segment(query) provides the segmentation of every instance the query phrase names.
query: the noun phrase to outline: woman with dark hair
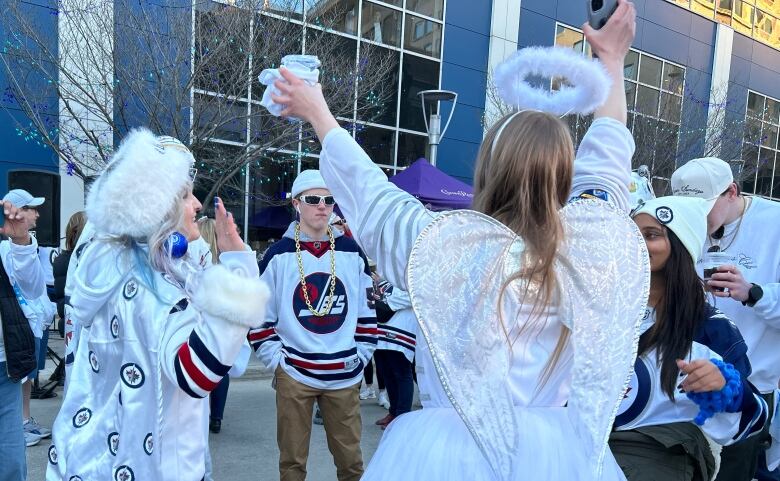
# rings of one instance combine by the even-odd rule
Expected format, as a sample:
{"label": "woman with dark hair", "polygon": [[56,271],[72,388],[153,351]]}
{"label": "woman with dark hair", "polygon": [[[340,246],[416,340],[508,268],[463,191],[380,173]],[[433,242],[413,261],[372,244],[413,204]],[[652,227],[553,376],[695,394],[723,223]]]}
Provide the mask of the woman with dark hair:
{"label": "woman with dark hair", "polygon": [[767,406],[747,380],[751,370],[745,342],[735,325],[719,311],[707,303],[704,284],[696,273],[695,264],[700,257],[706,232],[706,218],[712,202],[701,199],[677,197],[664,197],[648,201],[632,215],[647,244],[651,267],[651,285],[647,311],[640,330],[641,334],[634,372],[614,424],[615,429],[610,438],[610,447],[629,481],[646,480],[710,480],[716,475],[718,445],[729,445],[758,433],[767,421]]}
{"label": "woman with dark hair", "polygon": [[66,241],[65,249],[57,256],[53,262],[53,269],[55,281],[55,301],[57,305],[57,311],[61,320],[59,332],[64,336],[65,306],[67,299],[65,293],[65,287],[69,262],[86,222],[86,217],[84,211],[80,211],[73,214],[69,220],[66,229],[65,241]]}

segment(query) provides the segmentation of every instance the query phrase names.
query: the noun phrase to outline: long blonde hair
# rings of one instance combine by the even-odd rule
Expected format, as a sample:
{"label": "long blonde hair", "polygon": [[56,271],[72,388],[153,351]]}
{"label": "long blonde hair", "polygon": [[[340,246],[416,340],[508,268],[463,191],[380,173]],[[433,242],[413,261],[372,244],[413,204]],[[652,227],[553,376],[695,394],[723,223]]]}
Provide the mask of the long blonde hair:
{"label": "long blonde hair", "polygon": [[[526,249],[519,271],[512,275],[502,289],[499,299],[499,307],[510,284],[519,278],[527,282],[523,302],[533,290],[531,318],[516,336],[533,327],[541,328],[547,307],[555,301],[558,289],[554,268],[556,257],[565,234],[559,212],[569,196],[572,184],[574,149],[570,131],[564,122],[551,114],[534,111],[525,111],[504,116],[487,133],[480,148],[475,169],[473,209],[497,219],[525,240]],[[539,387],[544,386],[568,341],[569,330],[563,326],[557,345],[540,378]],[[514,342],[504,321],[500,320],[511,347]]]}
{"label": "long blonde hair", "polygon": [[209,245],[212,257],[212,263],[215,264],[219,263],[219,254],[216,235],[215,220],[205,217],[203,217],[198,220],[198,225],[200,233],[203,238]]}

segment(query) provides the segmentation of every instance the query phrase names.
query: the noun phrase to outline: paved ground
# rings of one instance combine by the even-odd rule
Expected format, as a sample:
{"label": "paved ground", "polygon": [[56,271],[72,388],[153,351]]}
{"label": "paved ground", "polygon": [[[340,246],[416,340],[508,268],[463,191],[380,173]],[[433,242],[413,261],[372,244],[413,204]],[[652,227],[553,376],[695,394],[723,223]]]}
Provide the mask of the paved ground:
{"label": "paved ground", "polygon": [[[231,382],[221,434],[211,434],[210,444],[214,465],[214,479],[218,481],[246,480],[251,481],[270,481],[279,479],[277,467],[278,455],[276,440],[275,394],[270,385],[270,381],[254,363],[244,377]],[[331,481],[336,479],[332,457],[328,451],[322,426],[314,425],[308,467],[308,481]],[[367,464],[374,452],[381,436],[382,431],[373,422],[386,415],[387,411],[377,405],[375,400],[363,401],[362,411],[363,421],[363,435],[362,442],[364,459]],[[46,453],[49,443],[47,439],[27,450],[29,481],[44,480],[47,460]],[[32,414],[42,425],[50,427],[61,403],[62,392],[60,388],[58,397],[45,400],[33,400],[31,407]],[[50,344],[58,352],[62,352],[62,342],[55,333]],[[53,364],[50,360],[40,379],[47,379]]]}

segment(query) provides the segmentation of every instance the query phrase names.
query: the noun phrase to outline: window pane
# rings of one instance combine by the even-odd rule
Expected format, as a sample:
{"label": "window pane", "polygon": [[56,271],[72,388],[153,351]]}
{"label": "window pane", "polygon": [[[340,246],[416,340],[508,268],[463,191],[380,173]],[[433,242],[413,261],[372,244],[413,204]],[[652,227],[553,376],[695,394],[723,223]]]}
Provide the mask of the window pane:
{"label": "window pane", "polygon": [[316,29],[308,28],[306,32],[306,53],[318,56],[323,61],[320,70],[320,79],[326,99],[332,113],[336,116],[351,118],[353,114],[355,97],[356,69],[357,41],[350,38]]}
{"label": "window pane", "polygon": [[404,47],[409,50],[434,57],[440,57],[441,53],[441,47],[442,29],[441,24],[407,14],[406,18],[404,40]]}
{"label": "window pane", "polygon": [[768,124],[763,124],[762,137],[761,145],[767,147],[773,148],[777,148],[778,128],[776,125]]}
{"label": "window pane", "polygon": [[418,159],[426,156],[427,146],[427,136],[422,136],[403,132],[399,132],[397,163],[397,167],[406,167]]}
{"label": "window pane", "polygon": [[755,193],[755,180],[757,168],[758,147],[748,144],[744,144],[742,153],[743,165],[740,175],[741,185],[742,190],[747,193]]}
{"label": "window pane", "polygon": [[309,23],[328,30],[334,30],[357,36],[358,0],[336,0],[327,2],[316,2],[314,8],[310,8],[306,14]]}
{"label": "window pane", "polygon": [[664,68],[662,88],[680,95],[683,93],[683,87],[685,70],[682,68],[665,62]]}
{"label": "window pane", "polygon": [[632,50],[626,56],[624,62],[624,77],[627,79],[636,80],[639,66],[639,53]]}
{"label": "window pane", "polygon": [[376,163],[393,166],[394,144],[394,131],[375,127],[358,125],[357,127],[356,140],[363,148],[371,159]]}
{"label": "window pane", "polygon": [[[194,195],[203,201],[216,182],[224,182],[218,193],[223,200],[225,206],[229,212],[233,213],[237,224],[243,232],[244,204],[244,196],[245,188],[243,171],[239,170],[234,176],[228,175],[246,159],[245,148],[211,142],[198,143],[193,146],[193,155],[197,160],[196,165],[198,172],[194,189]],[[214,216],[212,204],[204,206],[203,214]]]}
{"label": "window pane", "polygon": [[733,5],[733,0],[717,0],[715,12],[715,17],[717,21],[724,24],[729,25],[731,24],[731,12]]}
{"label": "window pane", "polygon": [[247,122],[248,116],[247,103],[227,100],[221,97],[216,97],[209,95],[194,95],[193,122],[195,129],[195,134],[201,138],[214,138],[244,143],[247,139]]}
{"label": "window pane", "polygon": [[690,5],[690,0],[670,0],[671,2],[679,5],[685,8],[688,8]]}
{"label": "window pane", "polygon": [[642,113],[653,116],[658,116],[659,95],[660,93],[658,90],[648,87],[640,85],[638,88],[636,108],[636,111]]}
{"label": "window pane", "polygon": [[394,46],[400,46],[401,35],[401,15],[399,11],[363,0],[363,4],[361,36],[365,39]]}
{"label": "window pane", "polygon": [[660,118],[675,123],[680,123],[681,111],[681,104],[682,98],[665,92],[661,94]]}
{"label": "window pane", "polygon": [[748,118],[746,120],[745,132],[745,136],[744,141],[752,144],[756,145],[760,144],[762,139],[761,130],[762,124],[759,120]]}
{"label": "window pane", "polygon": [[635,104],[636,90],[637,86],[634,82],[624,81],[625,87],[627,107],[629,111],[635,110]]}
{"label": "window pane", "polygon": [[254,29],[255,35],[253,41],[254,45],[252,81],[252,93],[253,99],[260,99],[266,87],[257,81],[257,77],[264,68],[277,68],[280,64],[282,55],[302,53],[303,26],[264,15],[257,15]]}
{"label": "window pane", "polygon": [[298,20],[302,20],[303,2],[287,0],[264,0],[262,11],[268,13],[275,14],[284,17]]}
{"label": "window pane", "polygon": [[754,12],[754,8],[751,1],[736,0],[734,9],[732,26],[736,31],[748,36],[752,36],[752,31]]}
{"label": "window pane", "polygon": [[764,121],[769,122],[774,124],[778,124],[780,117],[780,102],[769,98],[767,98],[764,113]]}
{"label": "window pane", "polygon": [[249,197],[249,242],[273,238],[278,239],[293,219],[293,213],[286,195],[291,189],[292,183],[296,175],[297,158],[293,155],[276,152],[272,153],[268,152],[261,154],[252,162],[250,170]]}
{"label": "window pane", "polygon": [[195,30],[195,67],[193,75],[196,88],[243,98],[248,98],[250,84],[249,61],[249,19],[238,9],[232,7],[218,6],[207,12],[197,12]]}
{"label": "window pane", "polygon": [[374,45],[363,43],[361,47],[359,70],[357,106],[357,118],[364,121],[391,126],[395,127],[397,115],[400,52]]}
{"label": "window pane", "polygon": [[764,117],[764,101],[765,97],[754,92],[748,92],[747,113],[750,116],[759,119]]}
{"label": "window pane", "polygon": [[662,64],[660,60],[643,55],[641,59],[641,66],[639,70],[639,81],[646,84],[656,87],[660,87],[661,82]]}
{"label": "window pane", "polygon": [[583,52],[584,50],[585,42],[583,34],[579,32],[561,25],[556,25],[556,32],[555,45],[558,46],[569,47],[578,52]]}
{"label": "window pane", "polygon": [[756,181],[755,194],[760,195],[770,196],[772,189],[772,182],[775,159],[775,151],[767,149],[761,148],[759,152],[758,171]]}
{"label": "window pane", "polygon": [[709,18],[713,18],[715,4],[714,0],[691,0],[691,9],[696,12]]}
{"label": "window pane", "polygon": [[422,109],[421,101],[417,93],[424,90],[439,89],[439,63],[434,61],[421,58],[411,55],[404,54],[403,59],[401,87],[400,112],[399,124],[401,128],[425,132],[425,126]]}
{"label": "window pane", "polygon": [[443,0],[407,0],[406,8],[420,14],[439,19],[442,19],[444,2]]}

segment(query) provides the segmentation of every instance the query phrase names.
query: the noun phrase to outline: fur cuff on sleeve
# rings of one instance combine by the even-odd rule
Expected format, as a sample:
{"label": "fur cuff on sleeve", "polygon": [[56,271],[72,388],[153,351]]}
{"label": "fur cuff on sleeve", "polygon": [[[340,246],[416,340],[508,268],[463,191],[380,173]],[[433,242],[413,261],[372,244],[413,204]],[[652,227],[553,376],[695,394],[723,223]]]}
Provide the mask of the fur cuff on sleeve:
{"label": "fur cuff on sleeve", "polygon": [[270,296],[270,291],[266,284],[257,277],[244,277],[236,274],[221,265],[215,265],[200,273],[190,295],[193,302],[198,308],[208,314],[245,327],[261,325],[265,314],[265,307]]}

